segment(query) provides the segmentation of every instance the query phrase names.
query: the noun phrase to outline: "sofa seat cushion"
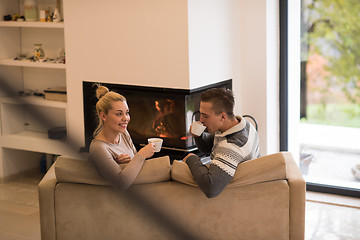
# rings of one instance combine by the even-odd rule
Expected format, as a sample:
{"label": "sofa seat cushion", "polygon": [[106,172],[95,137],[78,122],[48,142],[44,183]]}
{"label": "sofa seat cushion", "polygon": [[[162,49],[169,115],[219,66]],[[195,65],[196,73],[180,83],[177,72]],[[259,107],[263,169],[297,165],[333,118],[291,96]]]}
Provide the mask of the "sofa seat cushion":
{"label": "sofa seat cushion", "polygon": [[[56,161],[54,165],[55,169],[55,174],[58,182],[63,182],[80,183],[96,185],[112,185],[107,181],[100,175],[98,171],[92,163],[86,160],[81,160],[64,157],[59,157]],[[146,160],[139,174],[135,180],[134,184],[140,184],[161,182],[170,180],[170,161],[168,155],[163,157],[155,158]]]}
{"label": "sofa seat cushion", "polygon": [[[265,182],[277,180],[286,179],[286,163],[285,158],[289,156],[290,153],[282,152],[250,160],[240,164],[237,169],[233,178],[230,183],[227,187],[230,188],[243,186],[261,182]],[[172,165],[171,176],[172,180],[176,181],[192,186],[198,186],[194,180],[192,176],[191,172],[186,163],[179,161],[175,160]]]}

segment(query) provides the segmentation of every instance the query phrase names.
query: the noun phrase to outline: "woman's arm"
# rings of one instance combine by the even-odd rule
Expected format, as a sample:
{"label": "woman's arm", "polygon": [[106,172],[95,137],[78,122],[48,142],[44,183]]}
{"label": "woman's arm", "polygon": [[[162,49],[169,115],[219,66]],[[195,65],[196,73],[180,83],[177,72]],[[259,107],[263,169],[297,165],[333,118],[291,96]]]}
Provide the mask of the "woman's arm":
{"label": "woman's arm", "polygon": [[154,152],[154,148],[153,144],[149,144],[139,150],[139,152],[135,154],[134,158],[123,168],[122,173],[122,177],[123,183],[125,188],[121,190],[126,190],[132,184],[139,173],[144,163],[145,159],[150,157],[153,156]]}
{"label": "woman's arm", "polygon": [[146,158],[153,155],[153,145],[148,145],[141,149],[126,166],[120,165],[114,160],[112,155],[107,149],[105,145],[100,143],[98,144],[92,144],[90,147],[90,159],[98,170],[101,175],[114,186],[120,190],[123,191],[129,188],[129,187],[134,181],[141,169]]}

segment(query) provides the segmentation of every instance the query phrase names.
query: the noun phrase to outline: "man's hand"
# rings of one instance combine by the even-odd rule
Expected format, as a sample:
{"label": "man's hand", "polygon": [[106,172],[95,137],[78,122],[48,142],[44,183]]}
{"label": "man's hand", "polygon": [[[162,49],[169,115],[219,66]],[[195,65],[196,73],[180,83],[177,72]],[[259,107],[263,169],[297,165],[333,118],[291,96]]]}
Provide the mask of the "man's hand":
{"label": "man's hand", "polygon": [[189,158],[189,157],[194,155],[197,156],[195,154],[191,153],[189,153],[183,160],[183,162],[186,162],[187,158]]}
{"label": "man's hand", "polygon": [[121,164],[130,162],[131,160],[130,156],[126,154],[121,154],[117,156],[116,159],[117,163]]}

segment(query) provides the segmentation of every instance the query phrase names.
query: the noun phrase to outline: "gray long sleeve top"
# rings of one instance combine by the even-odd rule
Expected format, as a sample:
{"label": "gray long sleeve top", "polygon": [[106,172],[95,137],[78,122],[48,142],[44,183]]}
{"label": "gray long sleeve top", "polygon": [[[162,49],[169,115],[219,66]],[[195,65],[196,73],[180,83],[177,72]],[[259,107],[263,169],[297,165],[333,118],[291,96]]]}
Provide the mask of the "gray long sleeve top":
{"label": "gray long sleeve top", "polygon": [[[142,167],[145,160],[145,157],[138,153],[135,148],[128,132],[124,133],[125,134],[120,134],[120,139],[118,144],[113,144],[105,142],[101,140],[94,139],[90,145],[90,155],[89,160],[93,162],[100,174],[114,186],[120,190],[125,190],[132,184],[139,173]],[[127,154],[131,157],[131,161],[127,165],[123,164],[117,164],[116,157],[121,154]]]}

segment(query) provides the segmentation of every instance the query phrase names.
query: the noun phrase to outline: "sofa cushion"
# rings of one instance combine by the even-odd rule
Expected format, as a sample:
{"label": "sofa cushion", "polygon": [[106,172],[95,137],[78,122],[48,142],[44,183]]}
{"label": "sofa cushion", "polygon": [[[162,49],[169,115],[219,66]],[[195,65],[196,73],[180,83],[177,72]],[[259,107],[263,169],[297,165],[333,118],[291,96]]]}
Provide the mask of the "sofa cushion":
{"label": "sofa cushion", "polygon": [[187,164],[182,161],[174,160],[172,164],[171,175],[172,180],[186,184],[191,186],[195,186],[197,187],[198,185],[194,180],[190,170]]}
{"label": "sofa cushion", "polygon": [[[290,153],[281,153],[283,152],[274,154],[261,157],[256,159],[250,160],[240,164],[237,169],[233,178],[228,186],[230,188],[243,186],[261,182],[273,181],[275,180],[286,179],[286,165],[284,155],[289,154]],[[186,163],[179,161],[174,160],[172,167],[171,176],[172,180],[180,182],[189,185],[194,186],[198,186],[193,178],[190,170]]]}
{"label": "sofa cushion", "polygon": [[[112,185],[102,177],[92,163],[86,160],[81,160],[64,157],[59,157],[56,161],[54,165],[55,169],[55,174],[58,182],[63,182],[82,183],[96,185]],[[137,184],[152,183],[166,181],[170,180],[170,161],[168,155],[163,157],[156,158],[150,159],[145,161],[143,166],[139,174],[135,180],[133,184]]]}

